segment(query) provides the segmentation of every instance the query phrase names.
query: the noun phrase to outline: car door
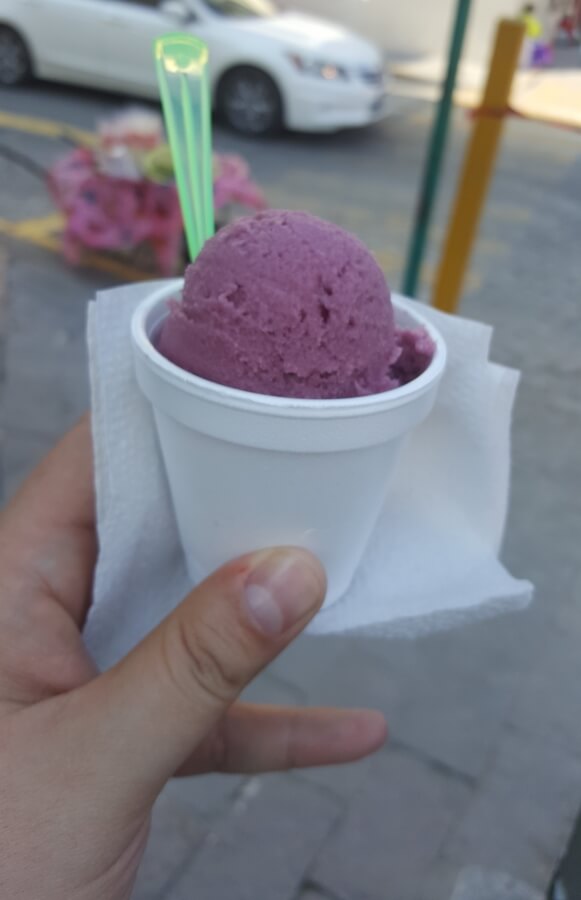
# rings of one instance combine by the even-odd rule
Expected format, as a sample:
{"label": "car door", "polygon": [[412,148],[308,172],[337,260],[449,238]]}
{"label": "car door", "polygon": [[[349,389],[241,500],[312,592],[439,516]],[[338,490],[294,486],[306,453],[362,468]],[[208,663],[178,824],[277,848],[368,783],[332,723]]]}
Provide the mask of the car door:
{"label": "car door", "polygon": [[[174,6],[174,13],[170,8],[166,9],[163,0],[99,0],[103,5],[107,3],[111,8],[111,18],[114,24],[108,43],[108,64],[112,75],[116,78],[118,87],[134,93],[157,96],[158,90],[153,55],[153,46],[155,39],[166,33],[186,30],[204,37],[205,26],[196,13],[196,7],[187,0],[182,0]],[[185,19],[175,14],[176,7],[184,12]]]}
{"label": "car door", "polygon": [[84,84],[147,95],[156,93],[156,79],[152,53],[152,44],[156,37],[168,31],[176,31],[181,27],[178,18],[164,11],[164,0],[18,0],[21,16],[27,19],[26,35],[32,46],[35,59],[41,61],[40,75]]}
{"label": "car door", "polygon": [[[115,56],[123,60],[123,72],[118,75],[127,90],[157,97],[158,89],[152,51],[154,41],[159,36],[169,32],[183,31],[195,35],[207,43],[210,51],[209,61],[210,77],[213,85],[217,74],[227,68],[231,60],[240,58],[246,52],[239,46],[245,35],[236,28],[236,19],[222,18],[211,14],[204,0],[181,0],[176,6],[186,14],[182,20],[169,10],[165,11],[163,0],[106,0],[115,3],[119,26],[113,41],[118,40],[121,45]],[[127,29],[124,23],[125,19],[132,35],[132,41],[126,40]]]}
{"label": "car door", "polygon": [[177,20],[163,12],[163,3],[158,0],[99,0],[100,6],[107,11],[107,19],[110,23],[106,45],[103,49],[103,62],[107,69],[108,77],[115,82],[114,87],[130,92],[148,95],[155,92],[156,78],[152,50],[154,40],[164,32],[179,30]]}
{"label": "car door", "polygon": [[93,83],[95,77],[102,68],[102,54],[100,50],[107,39],[109,24],[104,13],[102,0],[18,0],[18,16],[23,25],[26,39],[31,47],[41,75],[74,82]]}

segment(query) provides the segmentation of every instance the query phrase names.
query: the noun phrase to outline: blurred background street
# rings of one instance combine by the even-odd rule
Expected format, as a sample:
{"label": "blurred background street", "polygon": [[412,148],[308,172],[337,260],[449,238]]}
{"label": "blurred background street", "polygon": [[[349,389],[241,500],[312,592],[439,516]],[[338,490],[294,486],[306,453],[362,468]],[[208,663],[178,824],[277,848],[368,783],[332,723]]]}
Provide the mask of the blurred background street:
{"label": "blurred background street", "polygon": [[[370,705],[387,713],[392,741],[375,758],[340,770],[327,769],[252,778],[213,776],[168,787],[158,804],[150,843],[134,900],[463,900],[542,900],[568,843],[581,805],[581,629],[579,541],[581,465],[580,236],[581,210],[581,132],[511,117],[508,121],[492,188],[467,279],[460,314],[494,325],[493,359],[523,371],[515,415],[511,503],[503,559],[513,574],[535,582],[536,598],[530,609],[417,640],[300,639],[248,691],[252,699],[293,704]],[[98,121],[136,102],[135,98],[34,81],[14,89],[0,88],[1,477],[4,499],[9,498],[32,467],[89,405],[85,335],[86,302],[100,289],[152,276],[142,255],[128,260],[102,252],[74,267],[61,257],[55,204],[46,186],[46,171],[77,142],[77,131],[94,132]],[[364,128],[331,134],[279,133],[258,139],[216,126],[215,150],[244,157],[269,206],[307,210],[357,233],[377,257],[393,289],[400,288],[434,106],[422,91],[395,83],[392,90],[393,114]],[[453,111],[448,151],[419,292],[428,301],[471,119],[463,109]]]}

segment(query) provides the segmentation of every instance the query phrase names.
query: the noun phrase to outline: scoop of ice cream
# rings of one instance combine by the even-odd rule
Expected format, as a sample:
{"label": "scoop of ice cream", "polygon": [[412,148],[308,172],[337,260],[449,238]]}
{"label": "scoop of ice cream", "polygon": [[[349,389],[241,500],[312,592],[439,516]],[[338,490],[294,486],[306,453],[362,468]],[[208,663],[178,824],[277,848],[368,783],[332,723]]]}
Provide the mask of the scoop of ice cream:
{"label": "scoop of ice cream", "polygon": [[371,254],[359,240],[342,229],[305,213],[273,210],[239,220],[218,232],[205,246],[196,261],[187,269],[182,301],[173,302],[159,338],[159,350],[173,363],[206,379],[249,391],[298,398],[341,398],[381,392],[395,386],[388,367],[400,351],[396,348],[393,311],[384,275]]}
{"label": "scoop of ice cream", "polygon": [[174,364],[205,379],[248,391],[297,398],[344,398],[382,392],[413,380],[427,368],[435,348],[426,332],[395,329],[389,288],[373,256],[357,238],[338,227],[306,213],[274,210],[236,221],[207,242],[196,262],[187,268],[182,301],[172,301],[157,347]]}

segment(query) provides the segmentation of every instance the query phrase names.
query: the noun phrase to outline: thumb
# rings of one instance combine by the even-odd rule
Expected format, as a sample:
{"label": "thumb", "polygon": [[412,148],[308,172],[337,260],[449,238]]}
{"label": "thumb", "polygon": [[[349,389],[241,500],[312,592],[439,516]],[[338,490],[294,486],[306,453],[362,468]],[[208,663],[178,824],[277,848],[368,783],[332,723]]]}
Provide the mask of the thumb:
{"label": "thumb", "polygon": [[81,715],[84,736],[91,732],[91,742],[100,749],[99,759],[107,759],[109,783],[113,772],[118,773],[124,797],[133,785],[136,798],[158,791],[195,749],[250,680],[301,631],[321,605],[325,593],[326,581],[321,566],[308,551],[288,548],[259,552],[227,564],[190,593],[178,608],[124,660],[78,692],[82,696]]}

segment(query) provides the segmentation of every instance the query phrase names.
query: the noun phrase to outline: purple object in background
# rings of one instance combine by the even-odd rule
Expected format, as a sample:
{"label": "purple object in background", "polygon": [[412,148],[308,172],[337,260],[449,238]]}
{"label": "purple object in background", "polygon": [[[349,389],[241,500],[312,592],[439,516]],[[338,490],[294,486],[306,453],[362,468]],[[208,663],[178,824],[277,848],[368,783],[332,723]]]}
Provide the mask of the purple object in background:
{"label": "purple object in background", "polygon": [[306,213],[272,210],[239,220],[218,232],[204,247],[196,261],[187,269],[182,301],[173,301],[159,337],[158,350],[176,365],[203,378],[243,390],[286,397],[333,399],[378,393],[399,386],[420,374],[429,365],[434,347],[425,332],[396,332],[389,289],[374,258],[359,240],[342,229]]}

